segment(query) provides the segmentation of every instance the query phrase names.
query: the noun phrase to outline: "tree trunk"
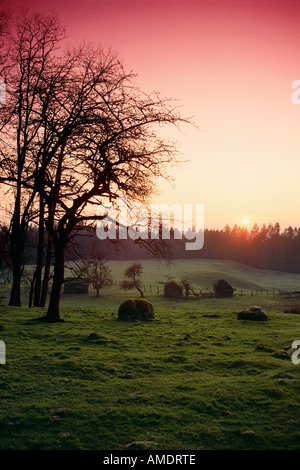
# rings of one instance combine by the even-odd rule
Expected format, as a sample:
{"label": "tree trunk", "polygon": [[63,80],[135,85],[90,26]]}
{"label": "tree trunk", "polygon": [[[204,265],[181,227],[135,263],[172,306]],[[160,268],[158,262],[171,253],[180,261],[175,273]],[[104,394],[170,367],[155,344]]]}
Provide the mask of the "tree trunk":
{"label": "tree trunk", "polygon": [[21,237],[20,211],[21,197],[20,190],[18,187],[17,193],[14,212],[12,222],[11,238],[10,253],[10,257],[12,261],[13,275],[13,280],[10,297],[9,306],[21,306],[21,300],[20,289],[22,272],[23,264],[23,249]]}
{"label": "tree trunk", "polygon": [[142,290],[140,289],[142,288],[136,287],[140,294],[141,298],[144,298],[144,294]]}
{"label": "tree trunk", "polygon": [[13,280],[9,304],[11,306],[21,306],[21,281],[24,265],[24,257],[25,243],[28,227],[28,212],[34,198],[34,192],[31,196],[28,201],[21,217],[21,188],[17,189],[17,193],[12,221],[10,252],[10,257],[12,261],[13,271]]}
{"label": "tree trunk", "polygon": [[34,307],[41,307],[41,300],[42,278],[43,261],[44,255],[44,203],[43,198],[44,197],[40,196],[39,220],[38,244],[37,251],[37,257],[35,275],[34,301]]}
{"label": "tree trunk", "polygon": [[16,259],[13,263],[13,280],[10,297],[9,306],[16,306],[20,307],[21,305],[21,296],[20,287],[21,283],[22,269],[19,265]]}
{"label": "tree trunk", "polygon": [[35,272],[31,281],[29,297],[28,307],[30,308],[32,307],[33,299],[34,290],[35,282]]}
{"label": "tree trunk", "polygon": [[5,251],[7,254],[7,263],[9,258],[8,254],[10,250],[9,249],[10,243],[9,245],[10,235],[10,229],[7,229],[1,249],[0,260],[0,269],[2,266],[3,262],[5,258]]}
{"label": "tree trunk", "polygon": [[52,257],[52,248],[53,242],[52,244],[52,239],[49,234],[48,238],[47,249],[45,264],[44,276],[43,279],[41,296],[40,307],[45,307],[46,303],[48,290],[48,286],[50,274],[51,265]]}
{"label": "tree trunk", "polygon": [[60,318],[60,313],[59,309],[60,305],[61,290],[64,282],[64,246],[59,239],[54,242],[55,254],[55,264],[53,282],[49,304],[47,313],[43,320],[49,322],[61,322],[65,321]]}

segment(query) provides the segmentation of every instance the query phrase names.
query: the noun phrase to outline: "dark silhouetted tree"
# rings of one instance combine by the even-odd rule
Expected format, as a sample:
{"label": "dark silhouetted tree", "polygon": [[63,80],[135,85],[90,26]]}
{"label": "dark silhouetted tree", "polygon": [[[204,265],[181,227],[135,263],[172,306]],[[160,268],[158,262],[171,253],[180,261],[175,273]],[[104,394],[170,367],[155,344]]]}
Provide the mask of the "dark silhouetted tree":
{"label": "dark silhouetted tree", "polygon": [[92,283],[93,287],[96,291],[96,295],[98,298],[100,294],[100,290],[107,286],[113,285],[112,272],[108,265],[108,261],[105,255],[102,251],[98,251],[94,248],[90,256],[80,256],[80,259],[75,262],[73,267],[71,270],[73,274],[77,277],[81,277],[86,279]]}
{"label": "dark silhouetted tree", "polygon": [[[38,260],[35,277],[35,305],[40,304],[41,292],[42,248],[44,244],[44,223],[54,254],[54,268],[53,281],[47,314],[43,319],[50,322],[61,321],[59,310],[61,290],[64,280],[65,250],[78,227],[104,217],[96,215],[96,208],[103,202],[116,201],[120,195],[126,195],[129,204],[139,202],[147,204],[157,181],[161,177],[168,179],[167,166],[179,161],[175,145],[160,136],[158,130],[165,124],[177,125],[188,121],[181,118],[172,100],[163,99],[156,93],[149,95],[138,89],[134,82],[135,75],[126,72],[115,54],[90,46],[77,47],[58,54],[59,42],[63,37],[63,31],[56,17],[26,14],[18,18],[9,43],[9,68],[4,71],[9,78],[8,105],[0,112],[1,140],[1,181],[12,186],[14,193],[14,207],[10,243],[14,277],[10,305],[20,305],[20,282],[24,261],[23,250],[29,222],[35,220],[39,226]],[[151,251],[163,256],[163,245],[156,240],[136,240],[146,244]]]}
{"label": "dark silhouetted tree", "polygon": [[[146,203],[152,192],[158,177],[169,178],[165,171],[167,164],[176,161],[176,148],[156,135],[155,126],[166,124],[177,124],[182,121],[170,100],[163,100],[157,95],[149,96],[137,89],[133,83],[134,75],[125,73],[122,65],[115,55],[99,49],[82,48],[68,55],[75,60],[64,87],[54,96],[51,120],[45,124],[55,130],[55,151],[47,154],[51,156],[47,169],[47,177],[43,193],[47,208],[46,227],[53,241],[55,264],[52,288],[46,321],[60,321],[59,308],[61,288],[64,281],[64,251],[79,224],[97,219],[96,209],[102,201],[116,201],[120,195],[126,195],[129,203],[136,202]],[[150,240],[146,243],[151,251],[160,244],[155,240]]]}
{"label": "dark silhouetted tree", "polygon": [[[0,75],[4,78],[6,85],[6,105],[0,107],[0,122],[1,144],[0,158],[1,182],[11,187],[14,198],[14,206],[11,225],[10,244],[11,257],[13,264],[13,280],[9,305],[21,306],[20,291],[20,285],[24,262],[24,248],[29,222],[35,219],[38,214],[38,209],[35,205],[38,187],[43,187],[43,172],[38,170],[42,164],[42,158],[46,140],[43,115],[47,112],[48,103],[45,99],[41,102],[39,90],[44,87],[44,81],[53,65],[53,54],[59,42],[65,36],[56,16],[25,13],[16,16],[9,26],[9,30],[6,34],[0,52]],[[44,145],[40,150],[38,157],[34,150],[38,136],[44,140]],[[37,282],[39,282],[39,274],[37,270]],[[39,179],[35,179],[38,173]]]}
{"label": "dark silhouetted tree", "polygon": [[142,289],[141,276],[143,272],[143,267],[141,263],[134,263],[126,269],[124,275],[127,279],[123,280],[121,284],[121,288],[124,290],[128,290],[135,289],[139,292],[141,297],[143,298],[144,294]]}

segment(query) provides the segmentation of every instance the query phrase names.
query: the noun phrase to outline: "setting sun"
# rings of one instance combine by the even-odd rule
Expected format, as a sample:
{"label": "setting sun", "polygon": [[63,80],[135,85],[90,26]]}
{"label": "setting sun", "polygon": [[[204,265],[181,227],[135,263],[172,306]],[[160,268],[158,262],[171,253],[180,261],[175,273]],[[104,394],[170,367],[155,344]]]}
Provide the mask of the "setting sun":
{"label": "setting sun", "polygon": [[249,223],[249,219],[245,217],[245,218],[242,219],[242,223],[244,224],[248,224]]}

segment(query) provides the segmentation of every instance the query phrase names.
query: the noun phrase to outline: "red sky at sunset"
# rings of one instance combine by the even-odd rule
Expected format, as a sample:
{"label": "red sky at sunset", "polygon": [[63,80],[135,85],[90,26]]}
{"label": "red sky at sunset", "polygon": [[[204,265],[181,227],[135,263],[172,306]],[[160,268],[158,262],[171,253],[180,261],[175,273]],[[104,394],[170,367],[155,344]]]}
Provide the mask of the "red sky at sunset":
{"label": "red sky at sunset", "polygon": [[176,182],[174,189],[164,183],[160,187],[161,193],[154,202],[189,204],[203,203],[205,207],[205,227],[223,228],[227,224],[241,224],[244,218],[249,218],[249,228],[255,221],[259,224],[279,221],[282,226],[300,226],[300,106],[292,103],[292,82],[300,78],[300,1],[257,0],[150,0],[8,0],[13,12],[19,5],[43,11],[56,10],[66,28],[69,43],[85,41],[99,43],[117,52],[128,70],[138,73],[137,83],[145,91],[157,90],[164,96],[177,99],[183,116],[192,116],[199,129],[184,127],[181,133],[166,129],[166,136],[176,139],[183,157],[191,162],[174,171]]}

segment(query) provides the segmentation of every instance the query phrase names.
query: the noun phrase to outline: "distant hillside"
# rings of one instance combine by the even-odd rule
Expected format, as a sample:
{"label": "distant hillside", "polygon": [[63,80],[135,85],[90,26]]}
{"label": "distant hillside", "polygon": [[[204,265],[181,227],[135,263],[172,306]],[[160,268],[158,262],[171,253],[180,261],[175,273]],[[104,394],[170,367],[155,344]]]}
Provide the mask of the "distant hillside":
{"label": "distant hillside", "polygon": [[[139,260],[142,264],[144,268],[143,281],[146,284],[156,284],[164,282],[170,278],[179,280],[183,279],[187,279],[197,288],[212,289],[214,280],[225,279],[235,288],[248,290],[265,289],[300,290],[300,274],[288,273],[279,271],[259,269],[238,262],[230,261],[205,259],[183,260],[176,260],[175,264],[169,267],[159,261],[147,260]],[[109,262],[115,280],[122,280],[124,271],[133,261],[128,260],[118,260]]]}
{"label": "distant hillside", "polygon": [[[300,273],[300,228],[287,228],[281,232],[279,224],[263,225],[260,229],[257,225],[249,232],[242,228],[236,226],[231,229],[227,226],[222,230],[204,230],[204,247],[199,250],[186,250],[186,240],[174,238],[174,232],[169,240],[164,240],[164,244],[171,252],[171,257],[178,260],[184,259],[199,262],[206,260],[228,260],[249,265],[261,269],[276,270],[289,273]],[[66,262],[78,259],[80,253],[86,254],[97,251],[105,253],[107,258],[113,260],[125,260],[154,259],[154,254],[143,245],[130,238],[119,240],[115,243],[109,239],[101,240],[96,236],[95,228],[85,228],[73,233],[73,239],[66,250],[65,256]],[[28,264],[35,264],[37,256],[36,248],[38,235],[37,228],[32,228],[29,233],[27,242],[26,255]],[[2,234],[5,240],[6,235]]]}

